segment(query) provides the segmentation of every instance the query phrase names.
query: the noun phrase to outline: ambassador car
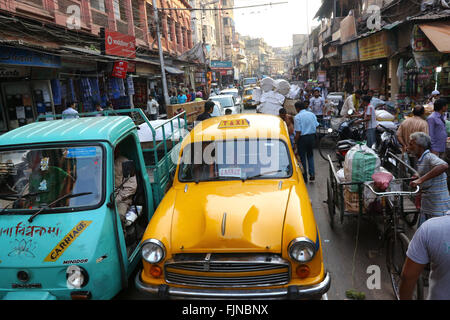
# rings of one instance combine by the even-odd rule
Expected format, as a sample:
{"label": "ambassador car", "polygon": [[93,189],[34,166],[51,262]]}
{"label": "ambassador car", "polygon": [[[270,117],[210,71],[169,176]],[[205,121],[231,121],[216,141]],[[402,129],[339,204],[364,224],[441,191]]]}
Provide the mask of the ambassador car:
{"label": "ambassador car", "polygon": [[289,141],[289,134],[285,124],[279,117],[259,114],[241,114],[211,118],[198,124],[182,142],[178,163],[172,186],[160,204],[145,232],[141,243],[143,268],[135,277],[138,290],[165,298],[199,298],[234,299],[245,298],[321,299],[330,287],[330,277],[324,266],[322,252],[321,239],[302,174]]}

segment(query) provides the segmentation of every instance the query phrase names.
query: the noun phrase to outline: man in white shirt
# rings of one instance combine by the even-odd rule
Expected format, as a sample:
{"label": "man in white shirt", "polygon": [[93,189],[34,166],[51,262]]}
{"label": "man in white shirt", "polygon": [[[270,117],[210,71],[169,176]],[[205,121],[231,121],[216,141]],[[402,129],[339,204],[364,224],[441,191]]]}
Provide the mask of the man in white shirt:
{"label": "man in white shirt", "polygon": [[314,96],[309,100],[309,106],[312,112],[315,114],[318,121],[322,126],[323,124],[323,118],[325,106],[325,102],[324,98],[320,96],[320,91],[316,88],[313,93]]}
{"label": "man in white shirt", "polygon": [[67,104],[67,108],[62,112],[62,119],[77,118],[79,118],[78,113],[79,112],[75,109],[76,107],[75,101]]}
{"label": "man in white shirt", "polygon": [[340,115],[343,117],[348,117],[348,112],[349,110],[353,110],[354,114],[355,114],[361,110],[360,105],[360,101],[362,93],[362,91],[360,90],[356,90],[355,93],[347,97],[342,107]]}
{"label": "man in white shirt", "polygon": [[364,108],[367,106],[367,108],[364,114],[364,120],[362,121],[366,122],[366,129],[367,147],[371,147],[375,144],[376,140],[376,131],[377,123],[375,109],[374,105],[370,103],[372,98],[372,97],[368,96],[364,96],[363,98],[362,96],[362,102],[361,107]]}
{"label": "man in white shirt", "polygon": [[147,103],[147,113],[149,114],[150,118],[150,120],[157,120],[157,116],[159,105],[155,98],[153,94],[149,94],[149,99]]}

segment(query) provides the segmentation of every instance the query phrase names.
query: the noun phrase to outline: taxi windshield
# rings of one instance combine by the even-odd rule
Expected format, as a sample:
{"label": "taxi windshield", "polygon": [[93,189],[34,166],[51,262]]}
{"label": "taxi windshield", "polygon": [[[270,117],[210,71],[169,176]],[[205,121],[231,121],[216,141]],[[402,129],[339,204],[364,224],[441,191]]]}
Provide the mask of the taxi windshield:
{"label": "taxi windshield", "polygon": [[98,205],[102,197],[102,180],[103,152],[100,146],[75,146],[60,148],[40,148],[0,151],[0,213],[6,210],[11,211],[28,209],[29,210],[46,208],[57,209],[89,207]]}
{"label": "taxi windshield", "polygon": [[292,175],[292,166],[289,151],[284,141],[272,139],[248,139],[244,140],[214,141],[192,143],[184,148],[181,158],[178,178],[182,182],[192,182],[230,180],[274,179],[287,178]]}
{"label": "taxi windshield", "polygon": [[251,90],[246,90],[244,94],[245,95],[252,95],[253,93],[253,89],[249,89]]}

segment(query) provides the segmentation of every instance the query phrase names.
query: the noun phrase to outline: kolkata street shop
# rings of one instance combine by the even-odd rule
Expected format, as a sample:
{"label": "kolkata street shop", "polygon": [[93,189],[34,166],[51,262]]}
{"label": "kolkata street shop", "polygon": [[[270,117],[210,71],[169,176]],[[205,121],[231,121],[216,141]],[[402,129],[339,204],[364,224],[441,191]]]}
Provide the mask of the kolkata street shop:
{"label": "kolkata street shop", "polygon": [[50,81],[57,76],[57,72],[61,65],[60,57],[49,54],[27,49],[7,46],[0,46],[0,132],[5,132],[34,121],[40,115],[51,114],[55,113]]}

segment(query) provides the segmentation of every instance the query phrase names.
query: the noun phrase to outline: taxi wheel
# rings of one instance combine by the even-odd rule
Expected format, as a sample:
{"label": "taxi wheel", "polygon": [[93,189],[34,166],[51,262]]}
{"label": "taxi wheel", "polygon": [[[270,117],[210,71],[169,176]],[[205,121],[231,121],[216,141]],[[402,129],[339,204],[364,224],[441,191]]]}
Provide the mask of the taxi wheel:
{"label": "taxi wheel", "polygon": [[333,189],[331,188],[331,184],[328,178],[327,183],[327,199],[328,211],[330,218],[330,225],[331,229],[334,229],[334,220],[335,210],[333,193]]}

